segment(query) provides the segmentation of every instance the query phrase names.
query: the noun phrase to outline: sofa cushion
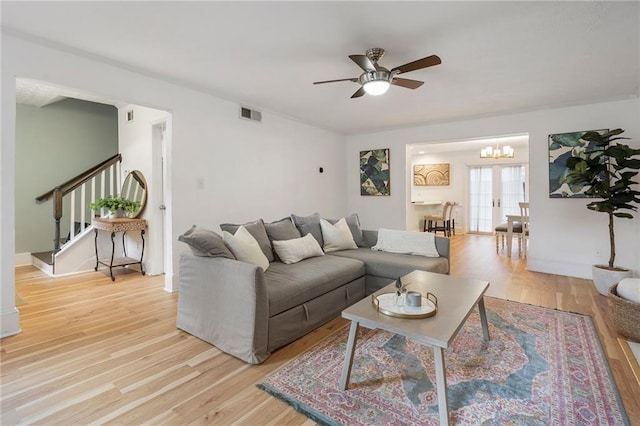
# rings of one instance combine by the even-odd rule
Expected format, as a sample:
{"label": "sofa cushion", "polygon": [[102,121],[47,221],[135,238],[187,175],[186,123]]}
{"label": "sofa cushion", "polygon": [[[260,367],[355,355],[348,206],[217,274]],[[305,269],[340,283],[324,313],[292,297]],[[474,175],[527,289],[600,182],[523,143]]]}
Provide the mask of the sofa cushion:
{"label": "sofa cushion", "polygon": [[328,257],[336,256],[362,260],[365,264],[365,271],[366,275],[382,277],[393,279],[403,276],[415,270],[421,270],[445,274],[449,271],[448,259],[443,257],[434,258],[404,254],[391,253],[372,250],[368,248],[359,248],[356,250],[348,250],[333,252]]}
{"label": "sofa cushion", "polygon": [[240,226],[244,226],[249,233],[255,238],[264,254],[270,262],[274,261],[274,257],[271,244],[266,231],[264,223],[262,219],[259,219],[255,221],[242,224],[233,224],[227,223],[219,225],[222,231],[226,231],[234,235]]}
{"label": "sofa cushion", "polygon": [[308,234],[312,234],[315,239],[317,240],[321,247],[324,245],[320,223],[320,218],[321,218],[319,213],[315,213],[309,216],[300,216],[293,214],[291,216],[294,223],[298,229],[302,236]]}
{"label": "sofa cushion", "polygon": [[335,256],[322,256],[307,259],[297,263],[288,265],[278,262],[273,262],[264,274],[269,303],[269,316],[272,317],[280,313],[309,301],[334,289],[363,276],[365,272],[364,264],[358,260]]}
{"label": "sofa cushion", "polygon": [[357,246],[353,239],[351,232],[344,218],[343,218],[333,224],[324,219],[321,219],[321,227],[323,236],[324,244],[323,248],[325,252],[329,252],[334,251],[350,249],[356,249]]}
{"label": "sofa cushion", "polygon": [[269,223],[264,223],[265,228],[269,239],[273,242],[274,241],[290,240],[292,239],[299,238],[302,236],[298,230],[290,217],[285,217],[283,219]]}
{"label": "sofa cushion", "polygon": [[277,241],[273,241],[274,249],[281,262],[287,264],[292,264],[308,258],[319,256],[323,256],[324,252],[315,239],[311,234],[308,234],[303,237],[287,240]]}
{"label": "sofa cushion", "polygon": [[178,240],[187,244],[190,248],[194,255],[204,257],[223,257],[232,259],[236,259],[234,256],[225,245],[222,237],[218,234],[211,230],[194,225],[183,234],[178,237]]}
{"label": "sofa cushion", "polygon": [[237,260],[257,265],[266,271],[269,267],[269,261],[262,251],[258,243],[255,239],[244,226],[240,226],[234,234],[232,234],[226,231],[223,231],[223,237],[224,241]]}
{"label": "sofa cushion", "polygon": [[[344,217],[345,220],[351,232],[354,241],[358,247],[368,247],[364,237],[363,232],[360,226],[359,216],[355,213]],[[331,224],[335,224],[339,220],[335,219],[327,219]]]}

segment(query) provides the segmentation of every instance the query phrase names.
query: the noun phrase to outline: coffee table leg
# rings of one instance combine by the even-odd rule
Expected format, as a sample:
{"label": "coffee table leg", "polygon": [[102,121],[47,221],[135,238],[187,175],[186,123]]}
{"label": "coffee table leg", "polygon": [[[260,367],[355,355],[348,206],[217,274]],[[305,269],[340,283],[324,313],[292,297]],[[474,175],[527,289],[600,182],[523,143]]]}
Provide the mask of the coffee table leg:
{"label": "coffee table leg", "polygon": [[437,347],[434,346],[434,355],[436,378],[438,401],[438,405],[441,425],[448,425],[449,423],[448,401],[447,392],[444,355],[444,351],[443,348]]}
{"label": "coffee table leg", "polygon": [[484,340],[488,342],[490,338],[489,334],[488,325],[485,308],[484,301],[482,296],[478,302],[478,306],[480,317],[483,334]]}
{"label": "coffee table leg", "polygon": [[349,383],[354,354],[355,347],[357,338],[357,333],[359,325],[358,321],[352,321],[349,334],[346,351],[340,382],[340,390],[347,390]]}

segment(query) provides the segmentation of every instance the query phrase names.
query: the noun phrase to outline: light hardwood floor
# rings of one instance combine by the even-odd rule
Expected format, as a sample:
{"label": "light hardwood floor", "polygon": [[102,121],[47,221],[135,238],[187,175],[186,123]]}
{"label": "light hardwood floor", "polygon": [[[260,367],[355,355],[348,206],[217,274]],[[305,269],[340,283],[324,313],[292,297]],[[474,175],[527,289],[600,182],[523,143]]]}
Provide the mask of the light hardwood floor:
{"label": "light hardwood floor", "polygon": [[[26,423],[71,425],[98,424],[194,424],[297,425],[314,423],[284,404],[255,387],[264,377],[347,323],[342,318],[337,318],[301,339],[277,351],[261,366],[248,365],[177,329],[175,325],[177,295],[163,292],[162,277],[143,277],[136,273],[125,271],[118,274],[114,283],[102,272],[52,279],[32,267],[16,268],[17,291],[25,304],[19,305],[22,333],[1,340],[1,425]],[[496,255],[492,237],[459,235],[452,238],[452,275],[487,279],[491,284],[487,295],[538,305],[592,315],[632,426],[640,424],[640,387],[606,316],[607,299],[599,295],[591,281],[526,271],[525,260]]]}

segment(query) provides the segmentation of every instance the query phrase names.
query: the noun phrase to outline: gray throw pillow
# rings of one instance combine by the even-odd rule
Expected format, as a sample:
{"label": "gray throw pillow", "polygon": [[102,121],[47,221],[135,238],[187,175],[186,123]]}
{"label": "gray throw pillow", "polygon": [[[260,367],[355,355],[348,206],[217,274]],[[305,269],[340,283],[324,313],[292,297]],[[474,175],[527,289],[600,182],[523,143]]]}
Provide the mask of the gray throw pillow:
{"label": "gray throw pillow", "polygon": [[291,216],[294,223],[302,236],[310,233],[314,237],[322,248],[324,244],[320,223],[321,215],[317,212],[309,216],[300,216],[293,214]]}
{"label": "gray throw pillow", "polygon": [[283,219],[269,223],[264,223],[268,237],[272,241],[279,241],[295,239],[301,237],[300,233],[292,221],[291,217],[285,217]]}
{"label": "gray throw pillow", "polygon": [[291,217],[285,217],[283,219],[269,223],[265,223],[266,232],[274,248],[274,257],[276,261],[281,261],[275,248],[274,241],[286,241],[299,238],[302,236],[292,221]]}
{"label": "gray throw pillow", "polygon": [[[356,213],[345,217],[346,222],[350,230],[355,243],[359,247],[367,247],[367,246],[360,224],[358,215]],[[334,224],[340,219],[325,219],[332,224]]]}
{"label": "gray throw pillow", "polygon": [[187,244],[192,251],[194,255],[204,257],[221,257],[235,259],[233,255],[225,245],[222,237],[213,231],[193,225],[192,227],[183,234],[178,237],[178,240]]}
{"label": "gray throw pillow", "polygon": [[259,219],[255,221],[242,224],[221,224],[220,227],[222,231],[226,231],[235,235],[235,233],[240,226],[244,226],[247,230],[257,241],[262,251],[270,262],[274,262],[274,257],[271,243],[267,234],[264,223],[262,219]]}

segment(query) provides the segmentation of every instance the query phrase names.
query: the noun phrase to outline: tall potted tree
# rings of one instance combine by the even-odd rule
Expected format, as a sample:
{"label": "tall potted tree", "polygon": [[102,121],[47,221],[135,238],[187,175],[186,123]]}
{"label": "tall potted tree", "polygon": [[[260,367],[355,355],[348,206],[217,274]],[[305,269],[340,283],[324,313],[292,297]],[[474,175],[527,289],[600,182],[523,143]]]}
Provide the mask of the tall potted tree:
{"label": "tall potted tree", "polygon": [[572,185],[585,185],[585,195],[601,198],[597,201],[592,201],[587,204],[587,209],[607,214],[608,220],[610,251],[609,261],[607,265],[596,265],[592,267],[593,280],[599,292],[604,295],[608,295],[608,288],[622,279],[631,276],[631,272],[615,265],[616,250],[615,243],[614,218],[621,218],[632,219],[637,208],[635,204],[640,203],[640,191],[636,190],[638,183],[632,179],[639,173],[640,165],[640,149],[635,149],[616,141],[630,138],[617,136],[625,131],[621,129],[614,129],[601,134],[595,131],[586,132],[581,138],[590,142],[588,150],[580,151],[574,148],[571,157],[567,159],[566,165],[570,172],[567,176],[567,184]]}

